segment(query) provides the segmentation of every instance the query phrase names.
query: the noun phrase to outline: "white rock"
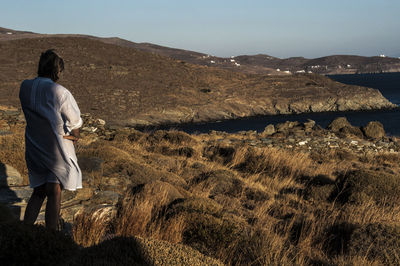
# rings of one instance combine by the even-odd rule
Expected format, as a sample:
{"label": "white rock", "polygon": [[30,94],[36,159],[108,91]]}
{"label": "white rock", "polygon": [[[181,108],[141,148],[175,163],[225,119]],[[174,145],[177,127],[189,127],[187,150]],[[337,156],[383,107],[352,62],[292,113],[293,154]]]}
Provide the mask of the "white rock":
{"label": "white rock", "polygon": [[105,120],[101,119],[98,119],[96,120],[97,124],[104,126],[106,124]]}

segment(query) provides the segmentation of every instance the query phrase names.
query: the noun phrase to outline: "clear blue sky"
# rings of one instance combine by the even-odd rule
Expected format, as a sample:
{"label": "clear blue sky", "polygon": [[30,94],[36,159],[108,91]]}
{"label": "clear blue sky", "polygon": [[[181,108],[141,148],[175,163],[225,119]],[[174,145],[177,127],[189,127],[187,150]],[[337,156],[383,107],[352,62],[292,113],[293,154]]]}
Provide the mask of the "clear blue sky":
{"label": "clear blue sky", "polygon": [[0,0],[0,27],[44,33],[79,33],[100,36],[116,36],[136,42],[149,42],[161,45],[197,51],[222,56],[263,53],[282,58],[293,56],[302,56],[311,58],[335,54],[355,54],[369,56],[383,54],[400,57],[400,0],[284,0],[280,1],[256,0],[205,0],[201,1],[181,0],[138,1],[110,0],[68,0],[64,1],[48,0]]}

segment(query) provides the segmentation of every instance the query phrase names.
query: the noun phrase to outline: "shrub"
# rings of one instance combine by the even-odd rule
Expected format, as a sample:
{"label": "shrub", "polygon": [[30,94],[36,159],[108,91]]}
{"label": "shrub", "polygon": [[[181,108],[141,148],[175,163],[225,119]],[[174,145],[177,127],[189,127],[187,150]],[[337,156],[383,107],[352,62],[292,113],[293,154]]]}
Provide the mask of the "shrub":
{"label": "shrub", "polygon": [[356,225],[345,222],[340,222],[332,225],[326,228],[319,239],[315,242],[322,242],[322,247],[324,251],[330,256],[341,255],[348,253],[348,248],[350,239],[353,232],[357,227]]}
{"label": "shrub", "polygon": [[229,146],[213,145],[205,148],[203,153],[205,157],[212,161],[223,164],[227,164],[231,162],[235,153],[235,148]]}
{"label": "shrub", "polygon": [[377,172],[366,170],[355,170],[343,174],[338,177],[335,191],[332,193],[331,200],[337,200],[342,203],[361,204],[369,199],[374,200],[377,204],[390,205],[397,205],[400,199],[400,178],[399,176],[381,172]]}
{"label": "shrub", "polygon": [[400,265],[400,226],[396,225],[374,224],[367,224],[369,225],[362,226],[354,230],[350,236],[349,247],[349,253],[354,256],[357,255],[366,257],[371,260],[378,258],[386,265]]}
{"label": "shrub", "polygon": [[226,170],[217,170],[213,171],[205,172],[196,177],[192,179],[191,184],[194,185],[204,191],[209,191],[210,196],[214,196],[220,194],[221,194],[233,197],[237,197],[241,195],[242,190],[243,186],[243,182],[238,178],[237,178],[233,172]]}

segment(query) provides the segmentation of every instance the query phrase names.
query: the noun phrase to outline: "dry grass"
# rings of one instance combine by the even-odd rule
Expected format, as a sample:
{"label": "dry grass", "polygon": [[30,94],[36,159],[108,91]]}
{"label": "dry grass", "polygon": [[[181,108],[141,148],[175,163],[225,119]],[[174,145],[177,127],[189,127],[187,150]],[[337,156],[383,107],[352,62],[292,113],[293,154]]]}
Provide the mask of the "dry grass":
{"label": "dry grass", "polygon": [[4,164],[8,164],[12,166],[18,170],[24,178],[27,185],[28,183],[28,174],[26,165],[25,160],[25,148],[24,133],[24,129],[20,127],[15,127],[10,130],[14,133],[11,135],[0,135],[0,162]]}
{"label": "dry grass", "polygon": [[111,218],[110,213],[110,208],[99,208],[101,209],[94,210],[88,213],[79,213],[75,215],[73,231],[73,237],[76,243],[82,246],[87,247],[98,244],[105,239],[106,235],[110,230],[110,222]]}
{"label": "dry grass", "polygon": [[[82,142],[78,150],[79,156],[99,158],[104,161],[102,174],[94,184],[101,190],[101,183],[112,177],[125,178],[127,183],[119,189],[126,189],[114,215],[103,216],[95,211],[82,213],[76,216],[74,227],[74,239],[79,245],[90,246],[98,243],[110,236],[138,236],[188,245],[229,265],[375,265],[400,263],[396,244],[400,237],[397,233],[400,225],[400,205],[387,197],[380,197],[379,192],[395,197],[397,188],[387,188],[386,183],[396,184],[399,178],[400,158],[399,154],[387,153],[358,155],[340,150],[310,154],[274,148],[222,144],[217,140],[222,136],[210,135],[191,136],[176,131],[170,132],[139,133],[134,131],[126,131],[117,136],[113,141]],[[22,151],[14,154],[9,151],[21,146],[22,135],[0,136],[0,158],[2,162],[9,163],[20,170],[15,162],[20,161],[24,163]],[[367,191],[357,203],[338,200],[343,191],[337,191],[342,176],[351,176],[351,172],[371,174],[363,179],[364,174],[353,174],[363,182],[357,182],[356,193]],[[382,238],[371,238],[368,233],[371,228],[382,231]],[[374,252],[381,250],[382,254],[371,253],[359,245],[364,242],[369,244]],[[375,191],[374,186],[387,189],[392,193]],[[191,148],[191,154],[178,152],[187,147]],[[376,244],[386,240],[390,241],[391,245]],[[246,138],[242,135],[233,137]]]}

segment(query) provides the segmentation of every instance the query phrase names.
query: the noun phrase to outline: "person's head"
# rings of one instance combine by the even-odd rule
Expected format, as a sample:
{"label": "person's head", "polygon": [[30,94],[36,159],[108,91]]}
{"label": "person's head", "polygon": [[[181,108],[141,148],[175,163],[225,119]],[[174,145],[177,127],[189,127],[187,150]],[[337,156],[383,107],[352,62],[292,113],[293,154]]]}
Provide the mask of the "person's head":
{"label": "person's head", "polygon": [[46,77],[52,79],[55,83],[59,78],[60,73],[64,70],[64,62],[62,58],[52,49],[49,49],[41,54],[39,63],[38,68],[38,76],[41,77]]}

